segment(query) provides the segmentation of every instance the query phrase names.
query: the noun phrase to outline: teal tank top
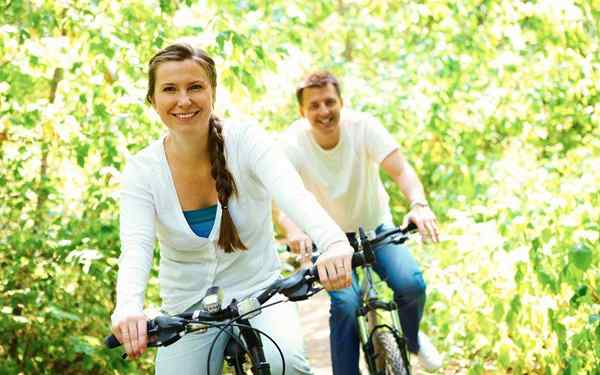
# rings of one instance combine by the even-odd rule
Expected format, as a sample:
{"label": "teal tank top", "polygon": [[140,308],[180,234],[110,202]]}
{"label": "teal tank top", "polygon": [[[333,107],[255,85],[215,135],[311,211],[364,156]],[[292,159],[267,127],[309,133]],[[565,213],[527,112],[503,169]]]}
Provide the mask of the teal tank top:
{"label": "teal tank top", "polygon": [[216,205],[205,208],[196,210],[182,211],[185,217],[188,224],[194,233],[200,237],[207,238],[209,235],[214,225],[217,209],[217,205]]}

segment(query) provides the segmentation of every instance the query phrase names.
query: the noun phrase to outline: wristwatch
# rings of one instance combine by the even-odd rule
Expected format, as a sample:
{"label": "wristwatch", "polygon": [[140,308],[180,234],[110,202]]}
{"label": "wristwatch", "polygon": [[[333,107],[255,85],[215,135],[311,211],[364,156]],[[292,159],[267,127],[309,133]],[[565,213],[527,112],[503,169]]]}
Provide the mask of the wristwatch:
{"label": "wristwatch", "polygon": [[424,207],[429,207],[428,203],[424,200],[415,200],[411,202],[410,206],[410,210],[417,206]]}

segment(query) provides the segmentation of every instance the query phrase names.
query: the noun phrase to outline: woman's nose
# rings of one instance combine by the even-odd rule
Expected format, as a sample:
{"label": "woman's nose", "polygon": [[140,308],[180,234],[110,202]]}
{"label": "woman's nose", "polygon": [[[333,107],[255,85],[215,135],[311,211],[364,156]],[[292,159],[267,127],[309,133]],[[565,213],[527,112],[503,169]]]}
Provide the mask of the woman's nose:
{"label": "woman's nose", "polygon": [[183,92],[178,95],[177,102],[178,105],[183,107],[189,105],[191,101],[187,92]]}

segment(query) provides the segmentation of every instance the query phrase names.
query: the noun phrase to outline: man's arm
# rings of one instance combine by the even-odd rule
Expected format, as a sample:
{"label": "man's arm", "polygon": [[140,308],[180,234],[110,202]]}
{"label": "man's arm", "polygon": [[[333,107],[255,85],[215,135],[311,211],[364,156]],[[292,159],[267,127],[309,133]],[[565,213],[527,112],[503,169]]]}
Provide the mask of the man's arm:
{"label": "man's arm", "polygon": [[404,217],[403,227],[410,221],[416,224],[423,239],[431,238],[434,243],[439,241],[437,222],[435,215],[430,208],[426,199],[423,187],[415,171],[398,149],[394,149],[380,164],[384,170],[397,184],[403,194],[410,203],[410,212]]}

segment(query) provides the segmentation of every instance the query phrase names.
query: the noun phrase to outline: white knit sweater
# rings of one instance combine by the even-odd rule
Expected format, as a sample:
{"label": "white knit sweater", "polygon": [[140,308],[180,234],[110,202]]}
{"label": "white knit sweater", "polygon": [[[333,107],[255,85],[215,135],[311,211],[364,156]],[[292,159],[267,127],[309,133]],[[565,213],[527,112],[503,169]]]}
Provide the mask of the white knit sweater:
{"label": "white knit sweater", "polygon": [[143,313],[144,295],[151,267],[156,237],[161,251],[159,275],[162,309],[171,314],[181,312],[199,300],[210,286],[223,287],[226,304],[233,298],[242,298],[267,286],[279,276],[280,263],[276,254],[273,233],[271,204],[272,200],[313,239],[319,248],[326,249],[333,243],[345,239],[344,234],[303,186],[299,175],[267,134],[257,126],[226,123],[223,128],[227,166],[237,184],[238,196],[230,198],[229,209],[241,239],[249,250],[226,253],[217,245],[221,219],[221,206],[218,207],[214,226],[208,238],[198,237],[187,224],[177,197],[164,149],[164,136],[129,159],[122,176],[121,209],[120,220],[121,250],[117,286],[117,304],[111,319],[115,322],[128,315]]}

